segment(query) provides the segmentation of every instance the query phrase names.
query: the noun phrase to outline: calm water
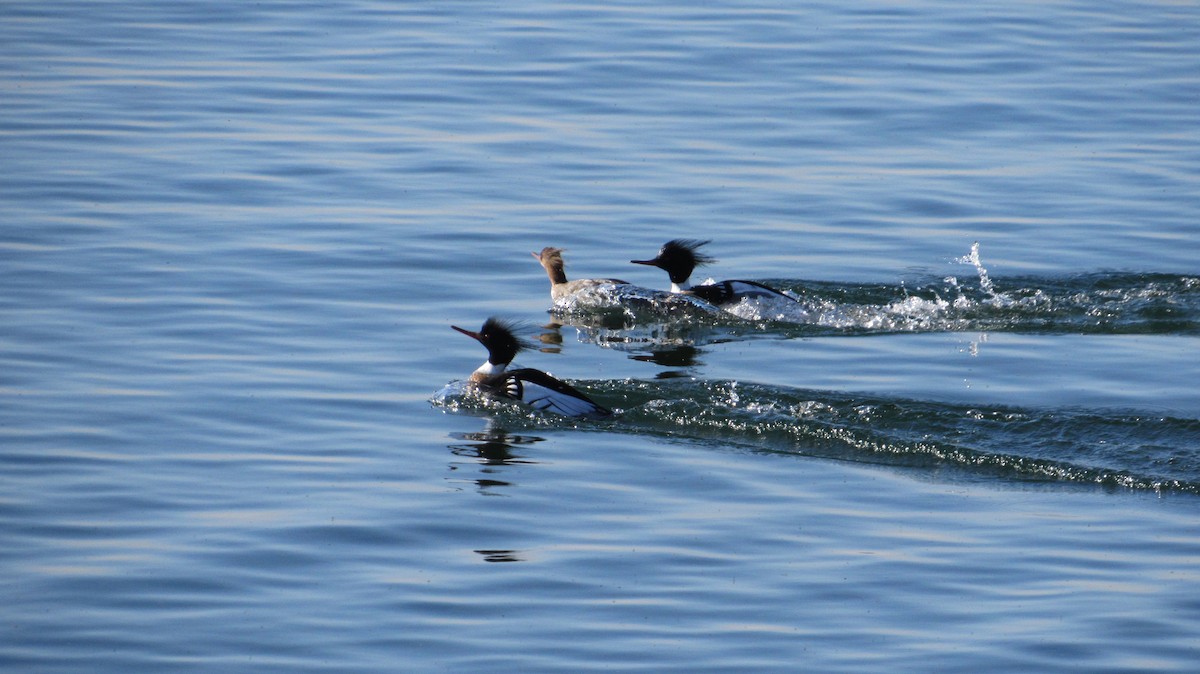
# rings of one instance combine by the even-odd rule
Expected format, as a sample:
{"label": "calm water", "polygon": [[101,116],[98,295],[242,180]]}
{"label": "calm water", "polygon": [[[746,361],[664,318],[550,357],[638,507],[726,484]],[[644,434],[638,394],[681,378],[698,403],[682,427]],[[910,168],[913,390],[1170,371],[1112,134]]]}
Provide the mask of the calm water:
{"label": "calm water", "polygon": [[[6,2],[0,12],[0,666],[16,671],[1078,671],[1195,671],[1200,661],[1200,78],[1200,8],[1185,3],[805,3],[522,4],[350,2],[341,4]],[[661,290],[666,274],[629,264],[676,237],[713,238],[711,277],[771,281],[799,304],[744,304],[725,314],[639,290],[601,291],[552,308],[545,276],[528,252],[562,245],[571,277],[613,276]],[[485,355],[448,325],[476,326],[491,313],[523,321],[540,347],[519,360],[567,378],[619,412],[614,419],[580,423],[465,395],[460,381]]]}

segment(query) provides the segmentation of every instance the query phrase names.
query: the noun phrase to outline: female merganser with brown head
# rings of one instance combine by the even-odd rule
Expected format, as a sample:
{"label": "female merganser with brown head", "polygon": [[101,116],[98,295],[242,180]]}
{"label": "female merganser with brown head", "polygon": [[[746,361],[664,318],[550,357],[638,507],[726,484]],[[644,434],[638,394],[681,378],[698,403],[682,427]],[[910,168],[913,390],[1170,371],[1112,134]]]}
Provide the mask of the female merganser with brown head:
{"label": "female merganser with brown head", "polygon": [[492,317],[487,319],[478,333],[455,326],[450,327],[480,342],[488,350],[488,358],[470,377],[471,384],[491,394],[520,401],[542,411],[548,410],[566,416],[606,417],[612,414],[611,410],[599,405],[578,390],[546,373],[532,368],[506,369],[519,352],[529,346],[516,336],[513,324]]}
{"label": "female merganser with brown head", "polygon": [[557,301],[581,290],[601,285],[627,285],[627,282],[616,279],[580,279],[573,281],[568,281],[565,272],[565,264],[562,257],[563,249],[551,247],[544,247],[540,253],[535,252],[530,254],[545,268],[551,284],[551,296],[553,301]]}
{"label": "female merganser with brown head", "polygon": [[765,297],[785,298],[796,302],[795,299],[773,288],[757,282],[740,280],[727,280],[709,284],[695,286],[689,285],[689,278],[696,267],[713,263],[717,260],[697,250],[712,241],[706,240],[674,239],[663,245],[656,258],[648,260],[631,260],[632,263],[658,267],[667,272],[671,281],[671,292],[692,294],[717,306],[738,303],[742,298]]}

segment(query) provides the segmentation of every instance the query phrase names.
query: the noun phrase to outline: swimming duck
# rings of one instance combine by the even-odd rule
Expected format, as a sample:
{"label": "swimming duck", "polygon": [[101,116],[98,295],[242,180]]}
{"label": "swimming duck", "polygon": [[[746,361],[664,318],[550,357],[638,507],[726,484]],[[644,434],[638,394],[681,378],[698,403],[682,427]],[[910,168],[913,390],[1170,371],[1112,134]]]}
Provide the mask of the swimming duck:
{"label": "swimming duck", "polygon": [[538,410],[554,412],[565,416],[588,417],[604,417],[613,414],[610,410],[598,404],[576,389],[547,373],[533,368],[506,369],[518,353],[528,347],[515,333],[514,324],[492,317],[486,320],[478,333],[456,326],[450,326],[455,330],[480,342],[488,351],[488,359],[472,373],[469,380],[471,384],[493,395],[518,400]]}
{"label": "swimming duck", "polygon": [[647,260],[631,260],[631,263],[658,267],[668,273],[671,283],[671,292],[691,294],[718,306],[734,304],[745,298],[764,297],[784,298],[793,301],[797,300],[777,290],[757,282],[741,280],[726,280],[713,283],[693,286],[688,281],[695,268],[716,262],[716,259],[697,250],[711,242],[710,240],[674,239],[664,244],[655,258]]}
{"label": "swimming duck", "polygon": [[551,284],[551,296],[553,301],[557,301],[583,289],[595,287],[601,285],[627,285],[626,281],[615,279],[579,279],[569,282],[565,273],[565,266],[562,255],[563,249],[552,247],[544,247],[540,253],[536,252],[530,254],[536,258],[546,271]]}

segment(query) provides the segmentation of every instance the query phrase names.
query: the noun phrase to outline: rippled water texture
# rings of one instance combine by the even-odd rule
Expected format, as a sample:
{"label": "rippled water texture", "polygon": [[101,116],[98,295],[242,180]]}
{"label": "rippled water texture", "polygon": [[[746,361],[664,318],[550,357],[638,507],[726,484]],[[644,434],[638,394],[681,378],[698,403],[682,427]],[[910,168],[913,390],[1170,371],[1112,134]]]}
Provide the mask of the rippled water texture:
{"label": "rippled water texture", "polygon": [[[1079,671],[1195,671],[1200,660],[1200,500],[1200,243],[1200,9],[1187,3],[538,3],[182,3],[7,2],[0,6],[0,576],[0,666],[6,671]],[[541,414],[464,390],[485,352],[448,326],[478,326],[490,314],[521,322],[534,344],[517,363],[554,372],[618,412],[609,420],[580,420]],[[712,240],[695,282],[743,279],[770,284],[791,297],[716,308],[666,292],[667,274],[639,264],[672,238]],[[569,276],[628,280],[552,303],[546,276],[529,251],[563,247]]]}

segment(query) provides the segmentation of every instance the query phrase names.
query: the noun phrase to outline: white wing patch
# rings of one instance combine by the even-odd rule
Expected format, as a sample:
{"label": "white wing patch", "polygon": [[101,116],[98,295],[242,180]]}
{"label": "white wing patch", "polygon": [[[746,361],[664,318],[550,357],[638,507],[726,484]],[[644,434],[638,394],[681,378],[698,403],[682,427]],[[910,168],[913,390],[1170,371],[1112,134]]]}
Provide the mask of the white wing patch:
{"label": "white wing patch", "polygon": [[589,400],[577,397],[542,385],[538,383],[509,376],[505,382],[504,395],[516,399],[540,411],[549,411],[566,416],[583,416],[607,414],[606,410]]}
{"label": "white wing patch", "polygon": [[733,292],[735,297],[780,297],[782,293],[761,285],[749,282],[733,280],[727,282],[727,287]]}

